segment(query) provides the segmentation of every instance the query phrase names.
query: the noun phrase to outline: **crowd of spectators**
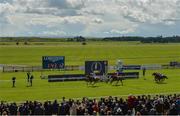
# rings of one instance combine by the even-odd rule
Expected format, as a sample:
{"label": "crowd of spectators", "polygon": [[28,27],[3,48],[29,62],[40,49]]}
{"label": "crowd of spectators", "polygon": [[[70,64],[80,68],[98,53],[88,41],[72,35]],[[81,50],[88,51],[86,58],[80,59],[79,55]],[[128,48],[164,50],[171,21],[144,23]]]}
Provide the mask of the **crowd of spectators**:
{"label": "crowd of spectators", "polygon": [[67,100],[63,97],[60,103],[56,100],[52,102],[50,101],[43,102],[31,101],[25,101],[27,102],[21,104],[11,103],[1,102],[0,105],[0,115],[180,115],[180,94],[174,94],[172,95],[157,95],[153,96],[149,95],[145,95],[137,96],[129,95],[126,99],[117,97],[112,97],[110,96],[106,98],[94,99],[82,98],[82,100],[75,100],[71,99]]}

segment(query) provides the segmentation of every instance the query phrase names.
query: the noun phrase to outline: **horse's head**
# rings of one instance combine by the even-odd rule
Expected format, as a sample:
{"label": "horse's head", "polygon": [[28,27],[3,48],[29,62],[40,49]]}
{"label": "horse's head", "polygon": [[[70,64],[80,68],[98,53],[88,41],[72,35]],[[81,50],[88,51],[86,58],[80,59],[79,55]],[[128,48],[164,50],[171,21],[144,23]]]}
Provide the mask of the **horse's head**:
{"label": "horse's head", "polygon": [[109,75],[108,74],[107,79],[110,79],[111,77],[111,75]]}
{"label": "horse's head", "polygon": [[154,76],[158,73],[155,72],[151,74],[153,75]]}
{"label": "horse's head", "polygon": [[164,78],[168,79],[168,77],[164,75]]}

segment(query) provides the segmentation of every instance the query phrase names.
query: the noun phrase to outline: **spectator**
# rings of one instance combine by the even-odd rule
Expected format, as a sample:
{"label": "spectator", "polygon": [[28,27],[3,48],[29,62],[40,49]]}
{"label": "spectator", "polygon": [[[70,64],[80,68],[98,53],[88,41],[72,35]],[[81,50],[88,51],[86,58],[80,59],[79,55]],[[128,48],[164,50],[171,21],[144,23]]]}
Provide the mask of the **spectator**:
{"label": "spectator", "polygon": [[34,111],[34,115],[43,115],[44,114],[44,110],[41,103],[38,103],[35,107]]}
{"label": "spectator", "polygon": [[173,103],[170,109],[169,114],[170,115],[177,115],[178,113],[178,109],[177,109],[175,104]]}
{"label": "spectator", "polygon": [[27,75],[27,82],[29,86],[30,76],[31,78],[31,74],[28,70]]}
{"label": "spectator", "polygon": [[143,71],[143,75],[144,79],[146,79],[145,76],[146,72],[146,68],[144,66]]}
{"label": "spectator", "polygon": [[84,109],[80,106],[77,110],[77,115],[84,115],[85,113],[85,109]]}
{"label": "spectator", "polygon": [[32,79],[33,81],[34,77],[35,76],[31,75],[30,78],[29,82],[30,80],[30,86],[32,86],[32,81],[33,83]]}
{"label": "spectator", "polygon": [[12,77],[12,87],[15,87],[16,77]]}
{"label": "spectator", "polygon": [[52,104],[51,101],[47,101],[43,103],[38,103],[37,101],[31,102],[33,101],[26,101],[25,103],[18,105],[15,103],[10,103],[10,104],[2,102],[0,104],[0,115],[140,115],[180,115],[180,98],[179,100],[180,95],[179,95],[173,94],[175,95],[160,96],[158,95],[152,98],[150,97],[152,96],[145,96],[145,95],[134,97],[136,96],[129,96],[127,100],[121,99],[123,98],[118,99],[117,97],[114,98],[110,96],[111,97],[106,98],[102,98],[98,101],[97,99],[90,100],[92,99],[83,98],[82,101],[78,100],[75,103],[75,101],[71,99],[67,102],[64,97],[62,101],[59,106],[59,104],[56,99]]}
{"label": "spectator", "polygon": [[11,103],[11,105],[9,107],[10,115],[17,115],[17,111],[18,107],[17,107],[16,103]]}
{"label": "spectator", "polygon": [[70,115],[76,115],[77,113],[77,104],[76,104],[73,102],[70,108]]}
{"label": "spectator", "polygon": [[59,103],[58,105],[57,101],[56,99],[52,105],[53,109],[52,110],[52,114],[57,115],[58,113],[59,108],[58,110],[59,107]]}

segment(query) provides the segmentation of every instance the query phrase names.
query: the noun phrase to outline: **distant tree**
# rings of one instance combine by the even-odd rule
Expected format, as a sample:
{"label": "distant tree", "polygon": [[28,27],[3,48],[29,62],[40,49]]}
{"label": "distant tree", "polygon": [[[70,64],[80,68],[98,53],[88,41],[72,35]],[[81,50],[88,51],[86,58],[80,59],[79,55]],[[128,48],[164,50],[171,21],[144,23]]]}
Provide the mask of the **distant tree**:
{"label": "distant tree", "polygon": [[26,41],[25,40],[24,45],[28,45],[28,42]]}
{"label": "distant tree", "polygon": [[85,42],[87,40],[85,38],[81,36],[78,36],[74,38],[76,42]]}
{"label": "distant tree", "polygon": [[82,42],[82,45],[87,45],[87,43],[86,42]]}
{"label": "distant tree", "polygon": [[74,39],[72,38],[68,38],[67,41],[70,42],[74,41]]}
{"label": "distant tree", "polygon": [[19,45],[19,42],[17,40],[16,45]]}

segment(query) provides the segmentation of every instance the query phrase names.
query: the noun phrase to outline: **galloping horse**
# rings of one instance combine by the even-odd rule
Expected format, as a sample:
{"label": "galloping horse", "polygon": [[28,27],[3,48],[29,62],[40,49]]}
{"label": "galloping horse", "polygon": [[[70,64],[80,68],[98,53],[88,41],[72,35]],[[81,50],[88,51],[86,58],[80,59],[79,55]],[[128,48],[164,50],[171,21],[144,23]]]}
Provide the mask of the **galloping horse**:
{"label": "galloping horse", "polygon": [[155,72],[152,74],[154,77],[155,82],[160,83],[158,82],[162,82],[166,79],[168,79],[167,76],[164,75],[156,72]]}
{"label": "galloping horse", "polygon": [[122,87],[123,85],[123,81],[121,80],[124,80],[123,75],[112,74],[114,75],[109,75],[107,80],[107,84],[109,82],[111,85],[113,82],[117,82],[116,83],[117,86],[120,80]]}
{"label": "galloping horse", "polygon": [[87,85],[93,85],[99,81],[100,79],[95,76],[91,75],[86,75],[86,79]]}

